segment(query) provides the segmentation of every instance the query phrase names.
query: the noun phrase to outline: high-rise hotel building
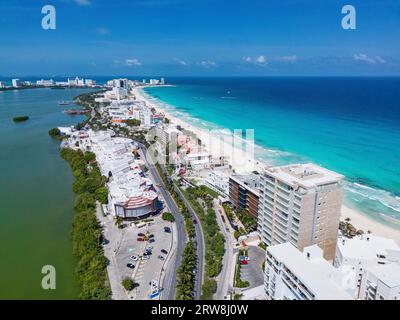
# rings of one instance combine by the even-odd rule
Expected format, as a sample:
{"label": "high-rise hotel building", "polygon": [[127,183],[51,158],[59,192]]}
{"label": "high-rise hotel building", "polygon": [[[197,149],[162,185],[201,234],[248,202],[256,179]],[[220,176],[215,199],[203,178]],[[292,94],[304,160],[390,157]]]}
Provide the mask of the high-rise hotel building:
{"label": "high-rise hotel building", "polygon": [[297,164],[266,169],[261,176],[260,182],[259,203],[258,230],[262,240],[267,246],[290,242],[300,250],[308,246],[316,244],[323,250],[325,259],[330,260],[334,259],[342,201],[341,181],[343,176],[313,164]]}

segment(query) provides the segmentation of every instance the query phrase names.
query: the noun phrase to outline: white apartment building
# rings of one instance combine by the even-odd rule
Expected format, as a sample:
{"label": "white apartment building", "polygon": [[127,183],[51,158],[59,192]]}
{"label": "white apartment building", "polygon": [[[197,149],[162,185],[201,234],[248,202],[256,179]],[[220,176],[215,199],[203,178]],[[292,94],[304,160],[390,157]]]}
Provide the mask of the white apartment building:
{"label": "white apartment building", "polygon": [[85,85],[88,86],[92,86],[96,84],[96,81],[91,79],[85,79]]}
{"label": "white apartment building", "polygon": [[211,156],[208,152],[204,151],[199,151],[201,152],[194,153],[190,153],[185,155],[185,159],[187,164],[191,166],[193,170],[198,170],[205,169],[210,167],[210,162]]}
{"label": "white apartment building", "polygon": [[36,83],[37,85],[46,86],[51,86],[55,85],[55,83],[53,79],[46,80],[42,79],[41,80],[37,80]]}
{"label": "white apartment building", "polygon": [[298,164],[272,168],[268,168],[261,174],[259,196],[258,231],[263,242],[269,246],[286,242],[290,242],[301,250],[305,247],[316,244],[322,248],[326,259],[333,260],[335,253],[336,244],[342,201],[341,181],[343,176],[313,164]]}
{"label": "white apartment building", "polygon": [[18,87],[22,86],[22,82],[23,83],[20,79],[12,79],[12,86],[14,87]]}
{"label": "white apartment building", "polygon": [[394,263],[400,263],[400,247],[396,244],[394,240],[376,236],[369,234],[363,234],[350,239],[342,236],[338,238],[334,262],[334,266],[338,268],[344,266],[349,266],[354,273],[357,287],[354,292],[354,297],[356,298],[363,299],[363,294],[360,289],[363,278],[366,274],[365,272],[367,268],[372,268]]}
{"label": "white apartment building", "polygon": [[266,257],[264,280],[264,287],[266,299],[279,300],[352,300],[352,297],[347,290],[347,284],[345,275],[331,265],[328,261],[324,259],[322,250],[316,245],[305,247],[302,253],[289,242],[268,247]]}
{"label": "white apartment building", "polygon": [[371,266],[366,269],[363,276],[360,291],[360,299],[367,300],[400,300],[400,265],[396,263],[391,263],[391,264]]}
{"label": "white apartment building", "polygon": [[4,82],[0,81],[0,88],[5,88],[6,87]]}
{"label": "white apartment building", "polygon": [[77,77],[74,79],[70,79],[69,77],[67,81],[69,86],[84,86],[85,84],[84,79],[82,78]]}
{"label": "white apartment building", "polygon": [[229,197],[229,175],[228,175],[221,171],[213,170],[211,171],[210,171],[206,180],[206,184],[213,190],[225,197]]}

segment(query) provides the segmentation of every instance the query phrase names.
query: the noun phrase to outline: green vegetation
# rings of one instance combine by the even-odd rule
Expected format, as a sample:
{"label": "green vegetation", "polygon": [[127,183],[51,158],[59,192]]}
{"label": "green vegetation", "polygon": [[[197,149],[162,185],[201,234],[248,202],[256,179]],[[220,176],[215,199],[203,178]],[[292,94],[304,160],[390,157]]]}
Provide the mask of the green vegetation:
{"label": "green vegetation", "polygon": [[129,126],[140,126],[141,122],[140,120],[134,119],[127,119],[125,123]]}
{"label": "green vegetation", "polygon": [[96,190],[95,194],[95,198],[102,204],[107,204],[108,202],[108,191],[107,187],[100,187]]}
{"label": "green vegetation", "polygon": [[60,130],[57,128],[51,128],[53,129],[49,130],[48,135],[49,133],[50,137],[57,139],[60,139]]}
{"label": "green vegetation", "polygon": [[130,291],[137,287],[138,285],[138,283],[135,283],[131,278],[127,277],[123,279],[121,283],[125,290]]}
{"label": "green vegetation", "polygon": [[239,257],[248,254],[244,251],[246,250],[239,250],[239,253],[237,257],[236,267],[235,276],[235,287],[240,288],[245,288],[249,286],[250,285],[248,281],[243,281],[241,278],[241,266]]}
{"label": "green vegetation", "polygon": [[243,295],[242,293],[235,293],[233,297],[233,300],[242,300],[240,299],[244,296]]}
{"label": "green vegetation", "polygon": [[182,256],[182,260],[181,264],[178,269],[177,273],[176,300],[192,300],[193,296],[192,294],[194,287],[194,276],[193,272],[196,263],[195,258],[195,249],[193,241],[189,241],[186,245],[183,252]]}
{"label": "green vegetation", "polygon": [[230,221],[234,221],[234,216],[233,211],[231,207],[228,203],[224,203],[223,206],[225,212],[227,216]]}
{"label": "green vegetation", "polygon": [[80,151],[76,151],[69,149],[61,149],[61,157],[69,163],[76,179],[74,183],[73,189],[76,194],[74,208],[76,212],[73,221],[71,234],[73,247],[73,254],[77,260],[76,275],[81,288],[79,298],[85,300],[102,300],[111,298],[111,290],[108,281],[106,269],[108,261],[104,255],[103,249],[100,243],[101,231],[101,227],[95,215],[95,195],[99,188],[103,188],[105,180],[101,175],[97,165],[94,160],[88,161],[85,159],[92,159],[92,156],[85,154]]}
{"label": "green vegetation", "polygon": [[267,248],[267,245],[263,242],[261,240],[258,246],[264,250],[268,249]]}
{"label": "green vegetation", "polygon": [[166,221],[172,222],[176,221],[175,220],[174,216],[170,213],[168,212],[164,212],[162,215],[162,219]]}
{"label": "green vegetation", "polygon": [[16,122],[23,122],[29,120],[29,116],[17,116],[13,118],[13,121]]}
{"label": "green vegetation", "polygon": [[215,293],[217,284],[214,279],[220,272],[222,268],[222,259],[225,252],[224,243],[225,239],[220,231],[216,218],[216,214],[213,208],[212,202],[214,198],[218,196],[216,192],[203,185],[195,188],[189,186],[184,192],[185,196],[189,201],[192,207],[195,211],[201,222],[205,241],[205,275],[206,277],[202,289],[202,299],[212,299],[213,293]]}
{"label": "green vegetation", "polygon": [[215,279],[207,278],[207,280],[206,278],[202,287],[202,297],[200,297],[204,300],[212,300],[214,294],[217,290],[217,283]]}
{"label": "green vegetation", "polygon": [[236,211],[236,215],[243,225],[247,231],[248,232],[252,231],[257,229],[257,221],[256,217],[252,216],[246,209],[238,208]]}

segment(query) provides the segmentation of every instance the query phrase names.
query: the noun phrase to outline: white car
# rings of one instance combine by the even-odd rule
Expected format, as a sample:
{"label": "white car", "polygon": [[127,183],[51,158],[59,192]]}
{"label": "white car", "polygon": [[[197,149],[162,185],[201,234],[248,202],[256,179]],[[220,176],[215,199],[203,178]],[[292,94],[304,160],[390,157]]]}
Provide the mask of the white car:
{"label": "white car", "polygon": [[134,255],[133,254],[130,258],[131,260],[136,261],[138,260],[138,257]]}

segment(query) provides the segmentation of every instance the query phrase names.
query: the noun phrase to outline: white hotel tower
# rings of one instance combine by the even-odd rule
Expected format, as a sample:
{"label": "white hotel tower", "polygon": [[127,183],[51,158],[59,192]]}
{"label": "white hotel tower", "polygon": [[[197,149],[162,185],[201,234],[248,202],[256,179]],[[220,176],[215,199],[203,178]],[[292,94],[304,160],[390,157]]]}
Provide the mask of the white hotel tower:
{"label": "white hotel tower", "polygon": [[260,185],[260,191],[258,225],[258,230],[263,242],[269,246],[289,242],[300,250],[308,246],[316,244],[323,250],[325,259],[330,260],[334,259],[342,200],[341,181],[343,176],[313,164],[298,164],[266,169],[261,176]]}

